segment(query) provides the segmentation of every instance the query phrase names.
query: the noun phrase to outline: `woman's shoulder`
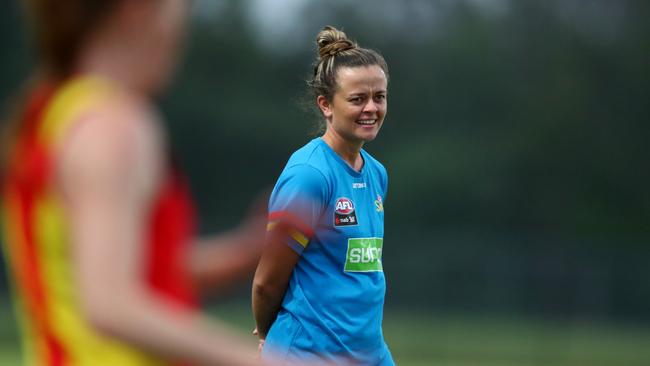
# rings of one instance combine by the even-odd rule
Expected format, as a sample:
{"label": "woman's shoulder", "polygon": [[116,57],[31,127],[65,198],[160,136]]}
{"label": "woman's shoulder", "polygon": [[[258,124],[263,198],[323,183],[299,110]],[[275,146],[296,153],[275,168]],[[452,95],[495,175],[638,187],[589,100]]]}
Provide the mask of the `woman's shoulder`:
{"label": "woman's shoulder", "polygon": [[[51,135],[55,143],[53,151],[56,159],[56,168],[61,174],[63,184],[71,187],[83,177],[101,177],[102,181],[127,183],[142,187],[149,193],[157,190],[157,184],[166,164],[164,160],[165,143],[164,132],[156,112],[146,98],[117,89],[113,86],[94,79],[82,79],[65,86],[59,101],[49,112],[53,122],[49,127],[56,128]],[[57,107],[63,108],[57,113]],[[84,90],[91,94],[84,95]]]}
{"label": "woman's shoulder", "polygon": [[288,160],[285,170],[290,169],[304,172],[304,174],[309,174],[309,172],[317,172],[324,176],[328,175],[329,164],[326,163],[327,157],[326,153],[323,148],[320,138],[315,138],[294,152]]}
{"label": "woman's shoulder", "polygon": [[80,75],[69,80],[60,86],[53,96],[43,115],[43,121],[39,130],[40,138],[50,144],[60,144],[64,140],[68,141],[71,130],[78,130],[80,124],[94,126],[90,130],[98,133],[100,139],[107,130],[126,133],[135,133],[139,128],[151,132],[156,128],[154,123],[131,123],[135,120],[139,122],[150,122],[157,119],[156,113],[148,102],[144,98],[125,91],[109,80],[95,76]]}
{"label": "woman's shoulder", "polygon": [[303,187],[312,187],[315,189],[328,191],[332,183],[332,175],[329,166],[326,162],[326,156],[324,155],[318,139],[313,139],[292,154],[284,168],[278,180],[279,185],[293,184],[297,184]]}

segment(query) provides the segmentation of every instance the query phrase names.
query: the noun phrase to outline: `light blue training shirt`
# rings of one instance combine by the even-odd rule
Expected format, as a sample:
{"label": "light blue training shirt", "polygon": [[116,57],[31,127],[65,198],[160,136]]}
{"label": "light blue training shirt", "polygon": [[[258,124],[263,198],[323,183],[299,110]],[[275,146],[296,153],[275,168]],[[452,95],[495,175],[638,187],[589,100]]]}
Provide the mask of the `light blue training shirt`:
{"label": "light blue training shirt", "polygon": [[384,339],[381,327],[386,286],[382,262],[384,227],[384,201],[387,189],[387,174],[384,166],[362,149],[361,153],[364,163],[361,172],[355,171],[320,138],[316,138],[293,154],[279,177],[271,196],[269,206],[269,227],[281,220],[289,223],[293,229],[286,243],[301,256],[291,275],[288,287],[279,312],[267,336],[262,357],[267,357],[271,354],[284,360],[289,364],[298,364],[302,361],[324,360],[330,362],[350,361],[362,365],[395,365]]}

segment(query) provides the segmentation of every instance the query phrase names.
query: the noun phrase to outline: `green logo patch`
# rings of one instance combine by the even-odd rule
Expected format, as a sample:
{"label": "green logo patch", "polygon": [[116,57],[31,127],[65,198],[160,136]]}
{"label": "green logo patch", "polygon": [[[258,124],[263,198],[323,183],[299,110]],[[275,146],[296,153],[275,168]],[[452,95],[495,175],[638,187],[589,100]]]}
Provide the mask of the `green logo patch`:
{"label": "green logo patch", "polygon": [[349,272],[361,272],[382,271],[383,269],[381,258],[382,258],[383,238],[352,238],[348,240],[348,245],[345,264],[344,271]]}

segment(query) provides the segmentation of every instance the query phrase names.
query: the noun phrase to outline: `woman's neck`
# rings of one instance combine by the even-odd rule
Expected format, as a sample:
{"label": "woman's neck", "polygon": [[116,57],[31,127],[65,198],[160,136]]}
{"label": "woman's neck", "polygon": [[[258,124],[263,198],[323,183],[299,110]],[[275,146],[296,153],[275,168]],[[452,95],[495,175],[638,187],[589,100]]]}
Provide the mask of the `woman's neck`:
{"label": "woman's neck", "polygon": [[79,53],[76,69],[76,73],[99,75],[110,79],[127,89],[141,93],[149,94],[154,92],[150,75],[152,66],[149,59],[144,55],[146,46],[134,35],[129,43],[124,40],[129,38],[118,25],[109,24],[100,30],[90,35]]}
{"label": "woman's neck", "polygon": [[351,143],[329,129],[328,129],[322,138],[346,163],[356,171],[361,171],[364,163],[360,153],[363,143],[357,144]]}

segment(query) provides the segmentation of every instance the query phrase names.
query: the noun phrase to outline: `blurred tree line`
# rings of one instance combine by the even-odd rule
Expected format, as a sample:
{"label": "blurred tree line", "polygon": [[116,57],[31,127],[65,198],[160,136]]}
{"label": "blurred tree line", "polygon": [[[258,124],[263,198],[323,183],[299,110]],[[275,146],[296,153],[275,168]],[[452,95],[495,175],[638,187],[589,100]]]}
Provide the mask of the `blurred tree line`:
{"label": "blurred tree line", "polygon": [[[650,135],[648,93],[650,89],[650,3],[644,0],[604,1],[493,1],[496,11],[487,11],[474,1],[405,1],[398,3],[385,0],[360,4],[346,1],[308,3],[303,6],[299,34],[259,37],[246,14],[255,1],[221,1],[214,16],[202,14],[193,22],[187,52],[171,91],[161,98],[173,150],[189,176],[201,213],[201,229],[207,232],[232,226],[243,214],[255,194],[274,183],[290,153],[311,139],[318,119],[302,107],[315,50],[311,42],[325,23],[341,27],[363,46],[381,50],[390,67],[389,114],[379,138],[365,147],[389,169],[389,193],[386,202],[386,236],[385,265],[389,286],[388,306],[415,305],[433,309],[511,312],[580,317],[650,319],[649,225],[650,207],[647,140]],[[25,77],[33,60],[16,3],[0,3],[1,50],[0,99],[7,104]]]}

